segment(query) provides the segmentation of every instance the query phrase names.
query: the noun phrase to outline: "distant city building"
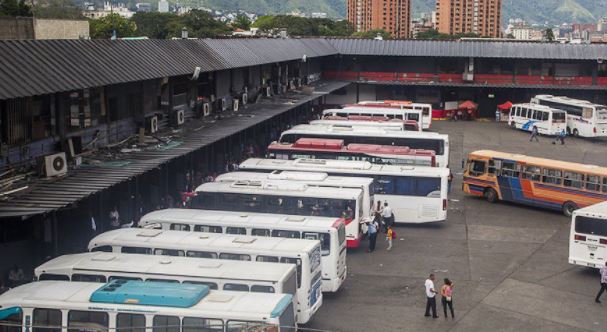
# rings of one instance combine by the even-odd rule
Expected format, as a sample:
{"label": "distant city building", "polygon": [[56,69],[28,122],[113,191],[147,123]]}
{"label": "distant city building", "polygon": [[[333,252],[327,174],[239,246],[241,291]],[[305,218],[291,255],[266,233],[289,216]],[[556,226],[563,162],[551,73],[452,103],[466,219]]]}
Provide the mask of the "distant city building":
{"label": "distant city building", "polygon": [[353,25],[356,32],[362,32],[371,30],[382,29],[388,32],[395,38],[410,38],[411,4],[411,0],[347,0],[347,18]]}
{"label": "distant city building", "polygon": [[411,35],[413,38],[417,38],[418,34],[424,32],[426,32],[434,28],[434,24],[432,18],[436,15],[433,15],[434,12],[431,14],[422,13],[421,17],[419,18],[413,19],[411,23]]}
{"label": "distant city building", "polygon": [[0,40],[31,40],[52,39],[56,40],[63,39],[89,39],[89,21],[85,19],[80,20],[60,19],[41,19],[29,17],[0,17],[0,26],[4,27],[0,31]]}
{"label": "distant city building", "polygon": [[447,34],[474,33],[478,35],[497,38],[501,36],[501,12],[502,0],[437,0],[436,4],[437,18],[437,27],[439,32]]}
{"label": "distant city building", "polygon": [[[127,8],[125,4],[119,3],[105,2],[102,9],[97,9],[93,6],[86,7],[82,14],[83,16],[92,19],[96,19],[101,18],[113,13],[121,16],[127,18],[131,18],[134,13]],[[93,8],[93,10],[87,10],[87,8]]]}
{"label": "distant city building", "polygon": [[169,2],[167,1],[163,1],[163,0],[158,2],[158,12],[163,13],[168,13],[169,11]]}
{"label": "distant city building", "polygon": [[137,3],[135,6],[137,10],[137,12],[151,12],[152,10],[152,5],[149,3]]}

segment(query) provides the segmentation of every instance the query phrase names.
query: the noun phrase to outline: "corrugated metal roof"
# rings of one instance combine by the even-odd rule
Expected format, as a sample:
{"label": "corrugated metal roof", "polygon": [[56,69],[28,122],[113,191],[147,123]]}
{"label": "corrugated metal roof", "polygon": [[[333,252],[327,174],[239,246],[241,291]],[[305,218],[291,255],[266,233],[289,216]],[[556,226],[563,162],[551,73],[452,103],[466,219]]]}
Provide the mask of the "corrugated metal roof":
{"label": "corrugated metal roof", "polygon": [[396,56],[443,57],[505,58],[534,59],[592,60],[607,58],[607,45],[601,44],[568,44],[546,43],[515,42],[479,41],[442,41],[420,40],[380,40],[358,39],[327,39],[340,54],[353,55]]}
{"label": "corrugated metal roof", "polygon": [[200,67],[204,72],[300,59],[304,53],[309,57],[314,57],[335,54],[335,50],[326,40],[270,39],[226,39],[220,40],[206,39],[202,40],[48,40],[0,41],[0,99],[37,95],[172,76],[186,75],[192,73],[195,67]]}

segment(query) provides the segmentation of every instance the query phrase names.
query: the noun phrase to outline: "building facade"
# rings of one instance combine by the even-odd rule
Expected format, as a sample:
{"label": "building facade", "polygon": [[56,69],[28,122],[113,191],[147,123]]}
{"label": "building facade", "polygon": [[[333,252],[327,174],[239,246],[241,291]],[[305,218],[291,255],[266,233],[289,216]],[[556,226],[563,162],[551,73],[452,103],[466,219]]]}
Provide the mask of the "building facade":
{"label": "building facade", "polygon": [[347,5],[347,19],[353,24],[355,31],[360,32],[382,29],[388,32],[395,38],[410,38],[410,32],[411,0],[348,0]]}
{"label": "building facade", "polygon": [[501,36],[501,14],[502,0],[437,0],[436,6],[437,18],[437,28],[440,33],[451,34],[458,34],[473,33],[482,36],[497,38]]}

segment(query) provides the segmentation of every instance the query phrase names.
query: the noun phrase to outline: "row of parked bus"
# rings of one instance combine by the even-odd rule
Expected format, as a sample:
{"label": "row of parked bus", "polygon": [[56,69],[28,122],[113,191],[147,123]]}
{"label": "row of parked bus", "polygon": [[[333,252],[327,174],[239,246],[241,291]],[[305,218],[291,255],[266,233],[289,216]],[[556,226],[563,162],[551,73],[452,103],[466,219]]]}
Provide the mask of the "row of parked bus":
{"label": "row of parked bus", "polygon": [[56,257],[35,269],[36,282],[18,287],[0,296],[0,323],[7,331],[116,330],[139,331],[290,331],[310,321],[322,305],[324,292],[337,292],[347,278],[346,249],[359,247],[373,207],[380,200],[392,205],[397,223],[416,223],[446,220],[449,145],[447,135],[420,131],[431,126],[430,108],[422,105],[392,101],[346,105],[343,110],[351,115],[324,113],[324,119],[295,127],[283,133],[280,140],[269,145],[269,159],[249,159],[241,164],[239,172],[228,173],[198,187],[188,209],[166,209],[147,214],[139,221],[139,227],[113,230],[96,236],[89,242],[89,252]]}
{"label": "row of parked bus", "polygon": [[512,128],[531,131],[535,126],[539,133],[545,135],[559,135],[563,130],[569,135],[584,137],[607,137],[607,106],[592,103],[588,101],[559,96],[545,95],[538,95],[531,99],[530,103],[518,104],[513,105],[510,110],[508,122]]}

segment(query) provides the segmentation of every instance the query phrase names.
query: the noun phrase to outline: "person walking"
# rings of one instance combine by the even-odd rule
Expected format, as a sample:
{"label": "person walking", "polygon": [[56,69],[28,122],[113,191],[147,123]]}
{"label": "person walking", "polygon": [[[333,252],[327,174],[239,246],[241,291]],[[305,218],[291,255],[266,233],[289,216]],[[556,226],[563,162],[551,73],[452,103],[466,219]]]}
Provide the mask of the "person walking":
{"label": "person walking", "polygon": [[451,316],[454,320],[454,311],[453,307],[452,296],[453,284],[451,280],[447,278],[444,279],[444,284],[441,288],[441,300],[443,308],[444,313],[444,317],[447,318],[448,317],[447,312],[447,308],[448,306],[450,311],[451,315]]}
{"label": "person walking", "polygon": [[567,135],[567,133],[565,129],[563,129],[555,138],[555,139],[552,143],[552,144],[556,144],[556,142],[560,141],[562,146],[563,145],[565,144],[565,139]]}
{"label": "person walking", "polygon": [[534,125],[531,132],[531,136],[529,140],[530,142],[535,138],[536,141],[539,142],[538,135],[539,137],[539,134],[537,126]]}
{"label": "person walking", "polygon": [[391,226],[388,226],[388,229],[386,235],[386,241],[388,242],[388,246],[386,250],[389,251],[392,249],[393,241],[393,240],[396,236],[396,234],[393,230]]}
{"label": "person walking", "polygon": [[378,218],[374,218],[369,224],[368,226],[369,242],[369,247],[368,252],[370,253],[374,251],[376,246],[377,233],[378,231],[379,226],[377,222]]}
{"label": "person walking", "polygon": [[448,193],[452,192],[451,191],[451,189],[453,178],[453,174],[450,169],[449,171],[448,180]]}
{"label": "person walking", "polygon": [[110,223],[110,228],[112,229],[116,229],[120,228],[120,218],[117,206],[114,206],[113,210],[111,211],[109,215]]}
{"label": "person walking", "polygon": [[425,284],[425,291],[427,299],[425,314],[424,317],[430,317],[430,311],[432,311],[432,318],[438,318],[436,311],[436,297],[435,299],[436,293],[434,286],[434,281],[435,277],[434,274],[430,274],[428,279],[426,279]]}
{"label": "person walking", "polygon": [[601,303],[600,298],[603,293],[603,292],[607,290],[607,261],[604,266],[600,268],[600,274],[601,276],[600,281],[601,287],[595,299],[596,304],[597,303]]}

